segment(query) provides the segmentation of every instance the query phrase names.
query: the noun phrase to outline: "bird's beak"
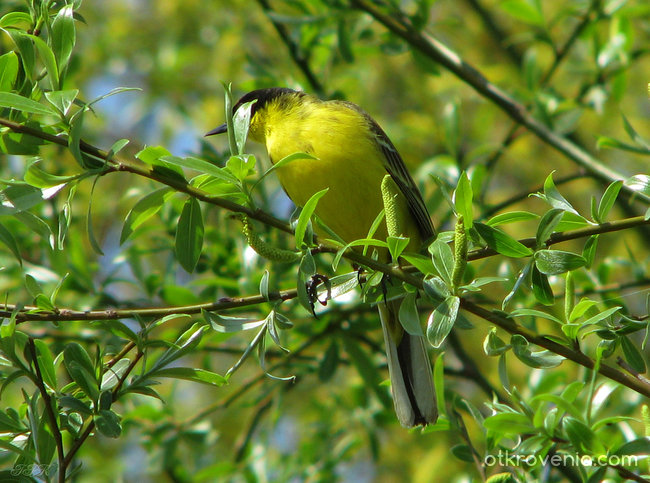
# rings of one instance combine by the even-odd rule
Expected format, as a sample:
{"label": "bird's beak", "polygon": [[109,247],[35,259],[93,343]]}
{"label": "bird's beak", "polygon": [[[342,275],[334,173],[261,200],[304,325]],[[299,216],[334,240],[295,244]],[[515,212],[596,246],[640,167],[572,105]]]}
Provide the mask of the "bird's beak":
{"label": "bird's beak", "polygon": [[210,131],[204,135],[205,137],[220,134],[227,132],[227,126],[225,123],[221,125]]}

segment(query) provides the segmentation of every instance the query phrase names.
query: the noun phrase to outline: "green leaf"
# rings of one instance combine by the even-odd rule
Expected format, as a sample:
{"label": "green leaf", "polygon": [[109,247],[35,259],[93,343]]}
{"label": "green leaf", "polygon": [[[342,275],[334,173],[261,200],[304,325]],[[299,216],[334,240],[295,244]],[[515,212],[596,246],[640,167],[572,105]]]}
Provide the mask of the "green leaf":
{"label": "green leaf", "polygon": [[58,402],[62,407],[67,408],[74,412],[84,415],[92,415],[92,411],[90,407],[86,403],[75,397],[71,396],[63,396],[58,398]]}
{"label": "green leaf", "polygon": [[48,344],[37,338],[34,342],[37,352],[37,359],[43,380],[45,383],[51,390],[56,391],[58,387],[55,367],[54,364],[54,360]]}
{"label": "green leaf", "polygon": [[202,250],[204,233],[204,229],[200,205],[196,198],[190,197],[184,204],[178,223],[176,232],[175,245],[176,256],[180,264],[187,272],[192,273],[197,264]]}
{"label": "green leaf", "polygon": [[[159,146],[149,146],[138,152],[135,156],[145,163],[154,166],[156,170],[157,170],[173,177],[177,176],[184,181],[184,174],[182,170],[177,164],[182,158],[171,157],[176,162],[169,162],[162,159],[172,155],[169,151],[163,147]],[[164,168],[168,170],[166,172]]]}
{"label": "green leaf", "polygon": [[12,90],[17,77],[18,69],[18,58],[15,52],[8,52],[0,57],[0,91],[10,91]]}
{"label": "green leaf", "polygon": [[527,365],[534,368],[548,368],[557,367],[564,359],[563,357],[546,350],[534,352],[531,351],[529,342],[523,336],[516,334],[511,337],[511,345],[516,356]]}
{"label": "green leaf", "polygon": [[623,180],[617,180],[612,183],[608,186],[599,203],[597,211],[597,215],[595,221],[599,223],[604,223],[609,213],[615,202],[620,190],[623,185]]}
{"label": "green leaf", "polygon": [[45,41],[39,37],[34,35],[28,34],[28,36],[33,42],[38,52],[40,57],[44,64],[50,81],[51,90],[59,90],[60,86],[59,77],[59,71],[53,51]]}
{"label": "green leaf", "polygon": [[396,260],[400,257],[402,253],[407,247],[410,241],[410,238],[405,237],[387,236],[386,241],[392,260]]}
{"label": "green leaf", "polygon": [[596,254],[599,236],[600,235],[596,234],[590,236],[586,242],[583,248],[582,255],[586,262],[586,268],[590,268],[593,264]]}
{"label": "green leaf", "polygon": [[589,309],[597,304],[597,302],[586,298],[583,298],[572,308],[568,318],[569,322],[573,322],[584,315]]}
{"label": "green leaf", "polygon": [[420,324],[419,315],[416,302],[417,297],[417,293],[409,292],[403,299],[399,308],[399,320],[402,326],[409,334],[417,336],[424,336],[423,331]]}
{"label": "green leaf", "polygon": [[549,239],[555,228],[561,220],[563,216],[566,212],[560,209],[555,208],[546,212],[541,218],[537,229],[536,238],[536,243],[537,247],[541,247]]}
{"label": "green leaf", "polygon": [[96,238],[93,227],[92,220],[92,206],[94,190],[100,177],[99,175],[95,177],[91,188],[86,215],[86,231],[89,243],[91,247],[98,255],[103,256],[104,254],[101,248],[99,243]]}
{"label": "green leaf", "polygon": [[32,80],[34,76],[35,52],[34,45],[29,35],[21,31],[14,30],[10,30],[9,33],[12,39],[16,45],[20,54],[20,59],[28,79]]}
{"label": "green leaf", "polygon": [[621,343],[621,347],[623,351],[625,358],[626,362],[636,371],[640,374],[644,374],[646,371],[646,366],[643,355],[641,353],[630,339],[623,335],[620,339]]}
{"label": "green leaf", "polygon": [[15,109],[24,113],[29,113],[41,115],[56,115],[56,112],[48,106],[14,93],[6,92],[0,92],[0,107],[10,108]]}
{"label": "green leaf", "polygon": [[149,374],[149,377],[163,377],[187,380],[204,384],[215,386],[221,386],[227,384],[227,379],[219,374],[206,370],[188,367],[174,367],[161,369],[153,373]]}
{"label": "green leaf", "polygon": [[429,341],[435,348],[439,348],[442,344],[453,327],[457,317],[460,304],[460,298],[456,296],[449,296],[429,315],[427,326],[427,337]]}
{"label": "green leaf", "polygon": [[26,184],[18,184],[9,186],[0,193],[0,215],[15,214],[15,213],[27,210],[43,201],[43,194],[42,190]]}
{"label": "green leaf", "polygon": [[621,445],[620,447],[613,451],[613,454],[618,455],[638,455],[647,456],[650,452],[650,437],[646,436],[629,441]]}
{"label": "green leaf", "polygon": [[4,244],[12,253],[16,258],[20,265],[22,266],[22,259],[19,247],[16,240],[10,231],[0,224],[0,243]]}
{"label": "green leaf", "polygon": [[41,218],[28,211],[22,211],[12,215],[24,225],[30,229],[44,240],[46,241],[50,248],[54,248],[54,236],[50,226]]}
{"label": "green leaf", "polygon": [[244,146],[247,138],[250,121],[252,105],[258,100],[254,100],[242,104],[234,114],[232,119],[234,136],[237,149],[237,154],[241,155],[244,151]]}
{"label": "green leaf", "polygon": [[605,447],[599,440],[597,434],[590,429],[587,425],[577,419],[567,415],[563,420],[562,424],[565,432],[570,442],[577,451],[584,454],[592,454],[599,455],[605,453]]}
{"label": "green leaf", "polygon": [[45,92],[46,99],[64,116],[66,116],[70,108],[79,94],[79,89],[69,89],[71,90],[55,91]]}
{"label": "green leaf", "polygon": [[474,463],[474,456],[469,446],[465,444],[457,444],[450,449],[451,453],[457,458],[462,461],[470,463]]}
{"label": "green leaf", "polygon": [[50,38],[52,43],[52,49],[58,65],[59,71],[63,71],[68,62],[75,44],[76,36],[73,13],[73,7],[70,5],[61,8],[52,22]]}
{"label": "green leaf", "polygon": [[[357,287],[359,284],[359,279],[358,272],[355,271],[333,277],[330,280],[331,295],[333,299],[350,291]],[[327,290],[324,286],[322,290]]]}
{"label": "green leaf", "polygon": [[81,150],[81,138],[85,111],[80,109],[72,119],[68,139],[68,146],[70,151],[75,159],[82,168],[87,168],[87,162]]}
{"label": "green leaf", "polygon": [[236,184],[238,180],[229,170],[222,168],[204,160],[194,157],[189,157],[183,158],[169,155],[165,155],[158,158],[166,163],[184,168],[192,169],[230,183]]}
{"label": "green leaf", "polygon": [[266,301],[270,301],[269,298],[269,275],[270,275],[268,270],[264,270],[259,286],[259,292]]}
{"label": "green leaf", "polygon": [[509,350],[511,346],[505,343],[497,334],[496,328],[492,327],[490,330],[484,341],[483,347],[486,355],[491,356],[499,356]]}
{"label": "green leaf", "polygon": [[430,258],[420,254],[403,254],[401,257],[423,274],[428,275],[433,274],[435,270],[434,266]]}
{"label": "green leaf", "polygon": [[473,221],[473,206],[472,208],[473,196],[472,187],[466,172],[463,171],[459,179],[458,184],[453,197],[457,215],[462,215],[465,227],[468,231],[472,227]]}
{"label": "green leaf", "polygon": [[505,412],[486,417],[483,423],[483,427],[490,432],[494,433],[497,435],[515,435],[517,436],[534,431],[531,420],[526,415],[512,412]]}
{"label": "green leaf", "polygon": [[[319,200],[329,191],[329,187],[313,194],[303,207],[296,225],[295,232],[296,247],[301,250],[304,243],[305,244],[304,238],[307,228],[307,226]],[[307,242],[311,243],[311,239]]]}
{"label": "green leaf", "polygon": [[160,210],[164,204],[175,192],[170,188],[161,188],[147,195],[139,200],[129,212],[123,226],[120,238],[120,244],[123,244],[139,226]]}
{"label": "green leaf", "polygon": [[548,306],[553,305],[555,301],[553,292],[549,283],[547,275],[543,274],[534,266],[532,270],[531,279],[534,296],[538,302]]}
{"label": "green leaf", "polygon": [[231,156],[226,163],[226,168],[235,176],[238,181],[242,181],[250,175],[254,173],[254,168],[256,161],[253,155],[240,154],[239,155]]}
{"label": "green leaf", "polygon": [[643,147],[626,143],[611,137],[603,136],[599,136],[597,140],[597,148],[599,149],[603,148],[616,149],[632,152],[645,155],[650,154],[650,149]]}
{"label": "green leaf", "polygon": [[32,19],[30,15],[25,12],[14,11],[6,14],[0,18],[0,28],[5,28],[9,27],[20,28],[26,30],[32,26]]}
{"label": "green leaf", "polygon": [[78,176],[60,176],[51,174],[44,171],[38,167],[38,162],[30,164],[25,174],[24,179],[26,183],[37,188],[48,188],[64,184],[70,181],[78,178]]}
{"label": "green leaf", "polygon": [[539,250],[534,254],[535,265],[540,272],[547,275],[556,275],[568,272],[584,266],[586,265],[586,261],[582,256],[569,252],[557,250]]}
{"label": "green leaf", "polygon": [[219,332],[226,333],[237,332],[252,329],[260,326],[266,324],[266,319],[261,319],[253,318],[228,316],[216,313],[206,312],[203,315],[207,315],[210,323],[213,329]]}
{"label": "green leaf", "polygon": [[[112,96],[118,94],[125,92],[136,91],[142,91],[142,89],[133,87],[117,87],[110,90],[108,93],[101,95],[87,103],[85,107],[88,109],[89,108],[96,103],[100,102],[100,101]],[[170,154],[163,148],[157,147],[159,148],[153,147],[156,149],[162,150]],[[149,148],[145,148],[146,151]]]}
{"label": "green leaf", "polygon": [[554,208],[563,210],[578,215],[578,213],[566,199],[560,194],[555,185],[551,173],[546,179],[544,183],[544,193],[543,198]]}
{"label": "green leaf", "polygon": [[447,286],[451,286],[454,263],[454,258],[452,250],[449,244],[437,239],[428,248],[428,250],[431,255],[431,259],[435,269]]}
{"label": "green leaf", "polygon": [[524,211],[514,211],[500,214],[493,217],[486,221],[485,224],[493,227],[499,225],[512,223],[521,221],[525,221],[539,218],[539,215],[530,212]]}
{"label": "green leaf", "polygon": [[99,321],[95,321],[92,325],[98,325],[107,331],[120,338],[128,340],[137,344],[141,343],[138,335],[130,328],[125,324],[118,320],[101,320]]}
{"label": "green leaf", "polygon": [[309,250],[305,250],[299,265],[297,286],[298,292],[298,297],[301,304],[309,311],[311,311],[309,297],[306,290],[306,284],[316,272],[316,264],[313,256]]}
{"label": "green leaf", "polygon": [[515,239],[500,230],[493,228],[485,224],[476,222],[474,223],[474,227],[479,234],[485,241],[489,247],[501,254],[506,256],[518,258],[526,257],[533,254],[532,250],[527,247]]}
{"label": "green leaf", "polygon": [[113,144],[109,150],[106,157],[108,160],[112,160],[116,154],[120,152],[130,141],[127,139],[121,139],[113,143]]}
{"label": "green leaf", "polygon": [[650,175],[639,174],[626,179],[624,183],[626,186],[634,191],[637,191],[647,196],[650,196]]}
{"label": "green leaf", "polygon": [[121,435],[122,429],[119,418],[114,412],[110,410],[102,409],[94,416],[93,420],[98,431],[104,436],[111,438],[117,438]]}
{"label": "green leaf", "polygon": [[624,124],[624,128],[629,137],[633,141],[637,144],[650,150],[650,145],[649,141],[640,136],[633,127],[625,115],[622,115],[623,122]]}
{"label": "green leaf", "polygon": [[559,232],[578,229],[589,226],[594,226],[594,224],[589,222],[589,220],[578,214],[573,213],[569,212],[565,212],[561,220],[556,227],[556,231]]}
{"label": "green leaf", "polygon": [[480,291],[480,287],[487,284],[497,282],[505,282],[509,280],[507,277],[480,277],[473,280],[468,284],[460,286],[459,288],[465,290],[469,291],[476,292]]}
{"label": "green leaf", "polygon": [[84,365],[77,360],[64,354],[64,363],[67,371],[71,378],[77,385],[91,400],[96,401],[99,395],[99,386],[96,377],[84,367]]}
{"label": "green leaf", "polygon": [[423,285],[424,293],[428,299],[436,303],[440,303],[443,299],[452,294],[449,288],[442,278],[438,276],[431,276],[423,279]]}
{"label": "green leaf", "polygon": [[104,398],[108,399],[107,393],[110,394],[110,392],[119,382],[126,372],[132,362],[126,358],[122,358],[104,372],[100,384],[100,389],[101,393],[100,398],[100,408],[110,408],[111,400],[107,403],[101,404],[101,400]]}

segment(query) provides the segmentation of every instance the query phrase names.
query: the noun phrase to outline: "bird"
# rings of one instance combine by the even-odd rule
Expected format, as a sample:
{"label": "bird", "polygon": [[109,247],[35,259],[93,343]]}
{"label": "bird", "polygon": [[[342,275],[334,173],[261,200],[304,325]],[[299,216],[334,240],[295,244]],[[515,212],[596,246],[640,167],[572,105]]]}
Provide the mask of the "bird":
{"label": "bird", "polygon": [[[233,106],[233,115],[242,106],[251,102],[248,138],[265,146],[271,162],[275,163],[294,153],[306,153],[311,156],[281,164],[276,170],[281,186],[295,205],[303,206],[313,194],[327,188],[327,192],[318,202],[314,214],[346,243],[367,237],[371,225],[383,208],[381,182],[388,173],[398,187],[402,235],[410,238],[408,250],[416,251],[435,238],[436,232],[421,194],[396,148],[376,121],[360,107],[352,102],[337,100],[324,100],[304,92],[282,87],[272,87],[254,90],[242,96]],[[435,423],[438,415],[431,365],[424,336],[408,334],[398,320],[399,300],[388,300],[377,304],[385,343],[391,390],[396,415],[401,425],[407,428]],[[374,238],[385,239],[387,235],[386,222],[381,223]],[[222,124],[205,135],[209,136],[227,132],[227,124]],[[389,255],[385,252],[381,257],[386,261]]]}

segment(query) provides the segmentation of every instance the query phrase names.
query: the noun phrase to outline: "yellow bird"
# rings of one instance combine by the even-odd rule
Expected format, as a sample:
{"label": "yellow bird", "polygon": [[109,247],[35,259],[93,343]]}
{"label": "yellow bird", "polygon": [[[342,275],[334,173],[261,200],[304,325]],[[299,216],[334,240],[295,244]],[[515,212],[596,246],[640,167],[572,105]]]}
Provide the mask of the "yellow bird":
{"label": "yellow bird", "polygon": [[[299,159],[280,166],[277,173],[281,185],[295,204],[302,207],[314,193],[329,187],[328,192],[319,200],[315,212],[322,221],[346,242],[367,237],[370,226],[383,207],[381,184],[386,174],[390,174],[403,196],[398,204],[404,212],[399,215],[405,222],[402,235],[410,238],[409,250],[417,251],[423,243],[435,237],[435,231],[420,193],[395,147],[381,128],[366,112],[353,103],[341,101],[324,101],[300,91],[278,87],[255,90],[245,95],[233,106],[233,113],[244,104],[252,100],[249,138],[266,146],[271,162],[275,163],[287,156],[299,152],[308,153],[316,159]],[[401,424],[406,427],[434,423],[438,417],[431,367],[423,337],[411,335],[404,331],[398,319],[399,300],[392,300],[378,305],[386,347],[392,394],[396,413]],[[387,235],[387,226],[383,222],[374,237],[384,240]],[[206,134],[211,135],[227,132],[225,123]]]}

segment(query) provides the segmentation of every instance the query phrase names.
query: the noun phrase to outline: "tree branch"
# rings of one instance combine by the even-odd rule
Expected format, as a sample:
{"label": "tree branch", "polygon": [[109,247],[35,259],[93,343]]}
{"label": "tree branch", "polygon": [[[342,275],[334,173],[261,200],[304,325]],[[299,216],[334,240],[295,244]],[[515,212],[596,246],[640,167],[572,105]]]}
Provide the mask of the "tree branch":
{"label": "tree branch", "polygon": [[[395,34],[403,39],[409,44],[434,61],[439,63],[462,80],[474,88],[477,92],[493,102],[515,121],[524,126],[542,140],[557,150],[602,181],[607,183],[626,178],[623,175],[611,169],[572,142],[548,129],[543,123],[530,114],[524,106],[488,80],[481,72],[461,59],[458,55],[441,42],[425,32],[419,31],[411,26],[406,19],[384,12],[375,3],[368,0],[350,0],[352,5],[366,12]],[[650,202],[650,198],[637,192],[636,196],[646,202]],[[624,185],[622,189],[632,193],[630,188]]]}

